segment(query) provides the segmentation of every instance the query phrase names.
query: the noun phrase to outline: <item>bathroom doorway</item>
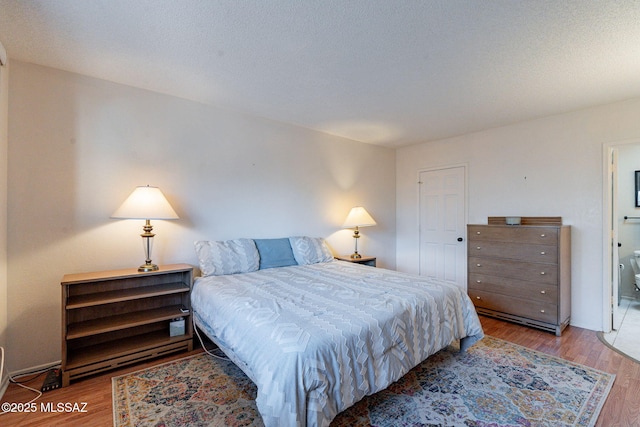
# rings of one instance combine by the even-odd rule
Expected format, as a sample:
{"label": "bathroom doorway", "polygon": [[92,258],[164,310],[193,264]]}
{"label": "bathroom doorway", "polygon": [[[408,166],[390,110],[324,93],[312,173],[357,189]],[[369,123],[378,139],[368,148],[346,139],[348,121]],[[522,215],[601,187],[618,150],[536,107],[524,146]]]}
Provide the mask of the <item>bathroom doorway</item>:
{"label": "bathroom doorway", "polygon": [[640,208],[637,204],[636,176],[635,171],[640,170],[640,138],[606,145],[604,153],[605,171],[604,189],[605,193],[604,231],[603,248],[604,260],[603,295],[605,303],[603,331],[619,330],[624,320],[624,311],[619,310],[620,302],[627,299],[634,299],[639,296],[635,289],[635,277],[631,260],[635,259],[636,251],[640,251]]}
{"label": "bathroom doorway", "polygon": [[638,266],[633,265],[640,250],[640,208],[637,197],[636,182],[636,171],[640,171],[640,143],[636,144],[629,144],[617,147],[618,190],[617,195],[618,226],[619,258],[620,265],[625,266],[619,269],[620,273],[620,297],[625,298],[635,298],[637,294],[635,283],[634,267],[638,270]]}

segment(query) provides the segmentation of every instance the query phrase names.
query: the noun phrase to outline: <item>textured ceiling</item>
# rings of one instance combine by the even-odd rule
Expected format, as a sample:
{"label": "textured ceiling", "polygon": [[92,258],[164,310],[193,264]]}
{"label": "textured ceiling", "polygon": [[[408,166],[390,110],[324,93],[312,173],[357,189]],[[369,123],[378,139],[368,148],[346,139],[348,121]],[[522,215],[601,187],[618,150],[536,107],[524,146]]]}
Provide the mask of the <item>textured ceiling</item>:
{"label": "textured ceiling", "polygon": [[525,120],[640,96],[640,2],[601,0],[305,0],[0,0],[0,39],[12,59],[35,63],[180,97],[265,118],[293,124],[360,141],[389,146],[399,146],[462,134]]}

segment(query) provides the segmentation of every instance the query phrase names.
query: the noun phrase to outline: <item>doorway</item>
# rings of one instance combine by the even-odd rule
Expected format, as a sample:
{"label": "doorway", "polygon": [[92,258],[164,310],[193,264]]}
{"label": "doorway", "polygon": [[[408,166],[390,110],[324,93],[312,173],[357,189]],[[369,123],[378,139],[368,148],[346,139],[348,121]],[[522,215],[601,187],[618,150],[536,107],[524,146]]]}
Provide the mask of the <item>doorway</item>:
{"label": "doorway", "polygon": [[419,274],[434,278],[454,284],[466,291],[466,220],[467,216],[466,207],[466,165],[460,165],[419,171]]}
{"label": "doorway", "polygon": [[631,291],[634,277],[630,260],[635,250],[640,249],[640,207],[635,206],[635,183],[634,170],[640,170],[640,139],[635,139],[606,144],[603,151],[604,168],[603,186],[604,194],[603,233],[603,331],[607,333],[614,329],[619,329],[622,322],[621,312],[618,308],[621,298],[635,297]]}

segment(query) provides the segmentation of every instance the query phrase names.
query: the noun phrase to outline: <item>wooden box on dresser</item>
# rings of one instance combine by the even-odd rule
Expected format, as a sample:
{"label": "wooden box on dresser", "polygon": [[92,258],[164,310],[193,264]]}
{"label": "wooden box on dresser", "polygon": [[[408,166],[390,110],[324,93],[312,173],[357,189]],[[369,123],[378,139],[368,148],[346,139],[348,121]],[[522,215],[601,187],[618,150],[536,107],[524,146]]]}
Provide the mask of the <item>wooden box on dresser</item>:
{"label": "wooden box on dresser", "polygon": [[520,225],[506,225],[503,217],[490,217],[487,225],[468,225],[468,293],[474,304],[478,313],[508,320],[554,332],[558,337],[569,323],[571,314],[571,226],[562,225],[560,217],[523,217]]}
{"label": "wooden box on dresser", "polygon": [[[65,275],[62,280],[62,385],[67,386],[71,380],[177,351],[190,351],[193,347],[193,329],[191,319],[190,295],[193,279],[193,268],[185,264],[161,266],[158,271],[140,272],[135,268],[129,269]],[[184,334],[176,336],[170,335],[170,321],[180,318],[184,319]]]}

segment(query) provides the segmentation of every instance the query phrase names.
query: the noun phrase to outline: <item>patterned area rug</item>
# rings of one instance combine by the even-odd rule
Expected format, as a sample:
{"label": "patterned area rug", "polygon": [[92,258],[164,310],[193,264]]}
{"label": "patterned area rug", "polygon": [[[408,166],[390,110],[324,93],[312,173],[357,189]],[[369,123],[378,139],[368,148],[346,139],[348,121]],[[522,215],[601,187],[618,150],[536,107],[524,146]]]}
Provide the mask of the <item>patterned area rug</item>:
{"label": "patterned area rug", "polygon": [[[368,397],[342,413],[332,422],[331,427],[376,426],[472,426],[476,427],[525,426],[593,426],[616,376],[487,336],[464,354],[459,354],[457,347],[451,346],[432,356],[384,391]],[[230,362],[199,354],[122,376],[113,378],[114,422],[115,427],[136,426],[263,426],[255,405],[256,387],[240,369]]]}

